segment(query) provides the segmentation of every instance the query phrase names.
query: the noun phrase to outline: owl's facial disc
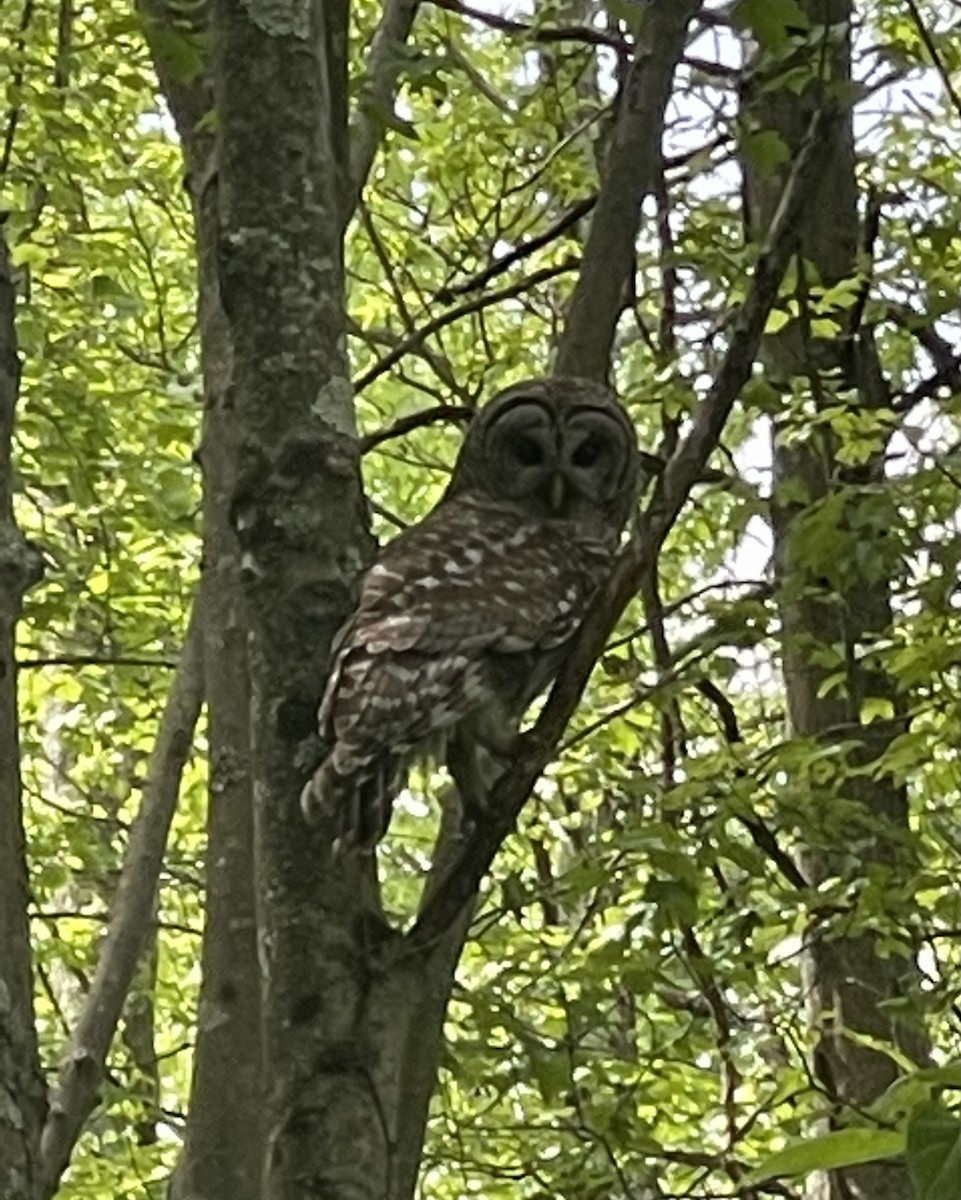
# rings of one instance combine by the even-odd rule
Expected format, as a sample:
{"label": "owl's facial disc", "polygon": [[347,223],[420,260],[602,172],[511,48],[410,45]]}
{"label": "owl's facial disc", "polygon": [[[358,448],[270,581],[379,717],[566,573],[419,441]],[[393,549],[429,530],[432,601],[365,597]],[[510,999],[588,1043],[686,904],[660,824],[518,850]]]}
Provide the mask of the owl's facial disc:
{"label": "owl's facial disc", "polygon": [[548,380],[531,380],[515,385],[493,399],[473,424],[459,458],[447,495],[473,490],[514,507],[526,517],[579,523],[582,528],[620,529],[632,505],[638,481],[636,436],[628,415],[606,389],[585,380],[556,378]]}

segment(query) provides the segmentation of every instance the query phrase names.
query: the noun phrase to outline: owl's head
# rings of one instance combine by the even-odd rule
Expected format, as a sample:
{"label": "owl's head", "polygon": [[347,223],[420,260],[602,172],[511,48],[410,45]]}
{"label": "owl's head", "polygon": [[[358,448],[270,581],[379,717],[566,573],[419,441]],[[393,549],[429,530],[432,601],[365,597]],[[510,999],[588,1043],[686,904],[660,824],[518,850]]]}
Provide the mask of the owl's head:
{"label": "owl's head", "polygon": [[642,472],[634,426],[613,393],[603,386],[587,379],[557,377],[521,382],[498,394],[475,416],[461,450],[447,496],[473,491],[542,519],[596,523],[609,531],[622,529],[637,498]]}

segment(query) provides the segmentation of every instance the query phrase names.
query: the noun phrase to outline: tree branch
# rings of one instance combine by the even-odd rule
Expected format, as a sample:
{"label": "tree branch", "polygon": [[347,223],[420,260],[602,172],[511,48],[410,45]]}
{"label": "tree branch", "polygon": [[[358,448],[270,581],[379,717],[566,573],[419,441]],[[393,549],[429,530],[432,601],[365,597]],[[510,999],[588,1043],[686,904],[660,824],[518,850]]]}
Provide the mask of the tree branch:
{"label": "tree branch", "polygon": [[32,1200],[35,1192],[37,1152],[46,1105],[45,1089],[38,1050],[34,1017],[31,945],[26,910],[29,891],[22,800],[15,640],[24,594],[42,575],[43,556],[25,539],[16,522],[13,505],[15,479],[11,456],[15,415],[19,397],[20,362],[16,330],[17,296],[3,223],[0,215],[0,1164],[4,1193],[11,1200]]}
{"label": "tree branch", "polygon": [[541,269],[508,287],[481,295],[428,321],[415,332],[401,342],[370,368],[354,380],[351,386],[358,394],[408,354],[416,350],[433,334],[463,317],[524,293],[541,283],[545,282],[573,269],[577,264],[576,260],[568,260],[563,263]]}
{"label": "tree branch", "polygon": [[139,812],[132,828],[112,910],[110,926],[100,949],[96,973],[61,1068],[40,1145],[45,1197],[53,1196],[84,1124],[96,1105],[107,1056],[149,928],[170,824],[176,807],[182,773],[192,745],[193,733],[202,704],[202,627],[199,602],[195,602],[180,661],[159,726]]}
{"label": "tree branch", "polygon": [[647,44],[639,44],[626,81],[611,141],[605,174],[584,251],[583,263],[573,294],[568,319],[555,364],[555,374],[603,379],[607,374],[615,328],[622,309],[625,290],[633,269],[634,251],[644,196],[652,190],[661,167],[661,142],[664,117],[675,69],[683,53],[688,25],[701,6],[698,0],[650,0],[644,10],[643,34]]}
{"label": "tree branch", "polygon": [[[745,814],[737,816],[740,822],[746,828],[755,844],[775,865],[788,882],[798,890],[805,890],[810,886],[808,881],[788,853],[780,847],[774,834],[758,816]],[[734,707],[718,686],[704,676],[694,684],[698,691],[715,707],[724,731],[725,739],[729,745],[744,744]]]}
{"label": "tree branch", "polygon": [[940,54],[937,46],[921,15],[915,0],[907,0],[907,4],[919,34],[932,60],[934,66],[940,77],[956,113],[961,117],[961,97],[955,89],[949,72]]}
{"label": "tree branch", "polygon": [[465,406],[449,405],[440,405],[399,418],[385,428],[363,437],[359,440],[359,453],[364,455],[386,441],[404,436],[416,429],[432,424],[443,422],[467,423],[474,417],[474,409]]}
{"label": "tree branch", "polygon": [[343,209],[343,225],[345,229],[355,212],[386,128],[385,115],[393,110],[394,97],[404,61],[403,51],[420,7],[420,0],[387,0],[367,56],[367,67],[348,132],[350,147],[348,184]]}
{"label": "tree branch", "polygon": [[457,0],[432,0],[433,6],[468,19],[475,20],[489,27],[508,34],[523,36],[532,42],[546,44],[564,41],[574,41],[589,45],[607,46],[621,54],[630,53],[631,45],[626,39],[588,25],[575,25],[560,27],[538,27],[528,23],[472,7]]}
{"label": "tree branch", "polygon": [[948,362],[944,364],[932,375],[923,380],[913,388],[892,398],[891,407],[896,413],[906,413],[923,400],[932,398],[943,387],[949,387],[956,392],[961,390],[961,356],[956,355]]}
{"label": "tree branch", "polygon": [[800,217],[824,164],[823,156],[833,115],[823,108],[814,116],[785,185],[753,273],[743,305],[733,321],[731,339],[715,381],[694,416],[689,431],[661,475],[647,510],[640,516],[635,534],[585,619],[534,728],[520,739],[515,761],[493,788],[488,816],[474,830],[426,904],[407,938],[408,944],[418,945],[435,940],[473,897],[496,852],[513,827],[537,780],[551,758],[583,691],[595,663],[623,611],[649,572],[693,485],[718,442],[725,423],[743,385],[747,382],[788,261],[797,248]]}
{"label": "tree branch", "polygon": [[577,202],[543,232],[520,243],[512,250],[498,257],[486,267],[460,283],[447,286],[438,292],[436,298],[439,303],[450,303],[455,296],[479,290],[492,280],[526,257],[554,241],[593,209],[597,201],[596,193]]}
{"label": "tree branch", "polygon": [[69,654],[51,657],[25,658],[18,657],[17,665],[19,670],[43,668],[53,666],[98,666],[175,669],[178,663],[170,659],[155,657],[137,657],[125,656]]}
{"label": "tree branch", "polygon": [[[23,64],[25,60],[26,33],[30,26],[34,11],[34,0],[25,0],[21,13],[15,45],[14,69],[11,76],[10,96],[20,96],[23,82]],[[2,149],[0,153],[0,177],[6,177],[11,161],[16,133],[22,109],[20,101],[16,100],[11,106],[8,114]]]}

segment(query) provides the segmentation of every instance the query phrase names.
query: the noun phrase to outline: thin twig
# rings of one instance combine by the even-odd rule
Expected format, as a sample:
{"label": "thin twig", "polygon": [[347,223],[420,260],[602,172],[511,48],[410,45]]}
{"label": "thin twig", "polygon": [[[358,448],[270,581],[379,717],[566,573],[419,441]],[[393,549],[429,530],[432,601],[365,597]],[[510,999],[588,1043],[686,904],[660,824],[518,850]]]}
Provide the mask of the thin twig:
{"label": "thin twig", "polygon": [[939,389],[948,386],[955,391],[961,390],[961,356],[954,356],[950,362],[946,363],[931,376],[922,381],[913,388],[892,398],[891,407],[896,413],[905,413],[923,400],[932,398]]}
{"label": "thin twig", "polygon": [[438,291],[436,298],[439,303],[446,304],[451,302],[454,297],[478,290],[517,263],[557,239],[593,209],[597,200],[596,194],[577,202],[545,231],[522,242],[509,252],[497,258],[489,265],[460,283],[449,285]]}
{"label": "thin twig", "polygon": [[[25,0],[14,46],[16,64],[10,80],[9,95],[17,97],[21,95],[23,80],[23,64],[25,60],[26,33],[31,23],[33,12],[33,0]],[[18,98],[11,106],[4,136],[2,153],[0,153],[0,177],[5,177],[9,168],[17,129],[21,112],[21,104]]]}
{"label": "thin twig", "polygon": [[175,669],[179,663],[175,660],[158,658],[99,655],[67,655],[51,656],[53,657],[18,658],[18,669],[36,669],[54,666],[97,666]]}
{"label": "thin twig", "polygon": [[919,34],[929,54],[957,114],[961,117],[961,97],[955,89],[950,76],[931,34],[923,20],[915,0],[906,0]]}
{"label": "thin twig", "polygon": [[434,6],[462,17],[474,20],[505,33],[522,36],[536,43],[549,43],[563,41],[575,41],[590,45],[606,46],[623,55],[631,52],[632,44],[625,39],[600,29],[585,25],[574,25],[562,27],[540,28],[521,21],[472,7],[457,0],[431,0]]}
{"label": "thin twig", "polygon": [[[775,864],[783,876],[797,889],[803,890],[811,886],[793,860],[779,845],[773,832],[756,815],[739,815],[739,819],[749,833],[756,846]],[[705,677],[696,682],[697,690],[713,705],[720,719],[727,743],[732,746],[743,743],[734,707],[718,686]]]}
{"label": "thin twig", "polygon": [[[657,672],[659,685],[673,676],[675,664],[665,629],[663,604],[661,599],[657,568],[656,562],[641,581],[641,595]],[[664,788],[670,788],[674,785],[678,754],[683,753],[684,729],[679,705],[675,696],[669,695],[661,710],[660,719],[662,766],[662,780]]]}
{"label": "thin twig", "polygon": [[578,260],[571,258],[559,264],[539,270],[510,286],[494,292],[489,292],[429,320],[415,332],[401,342],[365,372],[353,381],[354,392],[359,393],[406,356],[419,349],[424,342],[435,333],[460,319],[506,300],[514,298],[539,285],[574,269],[578,266]]}
{"label": "thin twig", "polygon": [[475,410],[466,406],[438,405],[438,406],[399,418],[389,426],[361,438],[359,442],[359,453],[365,455],[386,441],[405,436],[415,430],[433,424],[444,422],[467,423],[473,418]]}

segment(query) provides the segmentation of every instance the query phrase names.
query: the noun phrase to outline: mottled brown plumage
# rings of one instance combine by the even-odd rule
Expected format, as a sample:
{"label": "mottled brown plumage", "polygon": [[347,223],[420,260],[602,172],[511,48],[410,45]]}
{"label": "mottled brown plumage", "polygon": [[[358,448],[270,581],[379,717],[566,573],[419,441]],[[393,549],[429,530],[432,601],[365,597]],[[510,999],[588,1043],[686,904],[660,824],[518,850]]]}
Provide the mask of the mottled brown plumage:
{"label": "mottled brown plumage", "polygon": [[386,832],[392,801],[408,761],[440,738],[465,804],[477,805],[506,760],[525,709],[552,679],[596,589],[604,582],[637,493],[640,465],[634,430],[624,410],[608,390],[586,380],[557,378],[516,384],[481,409],[470,428],[445,496],[425,519],[385,546],[363,579],[358,607],[336,640],[334,665],[320,709],[319,724],[328,753],[303,797],[306,814],[336,813],[343,841],[369,847]]}

